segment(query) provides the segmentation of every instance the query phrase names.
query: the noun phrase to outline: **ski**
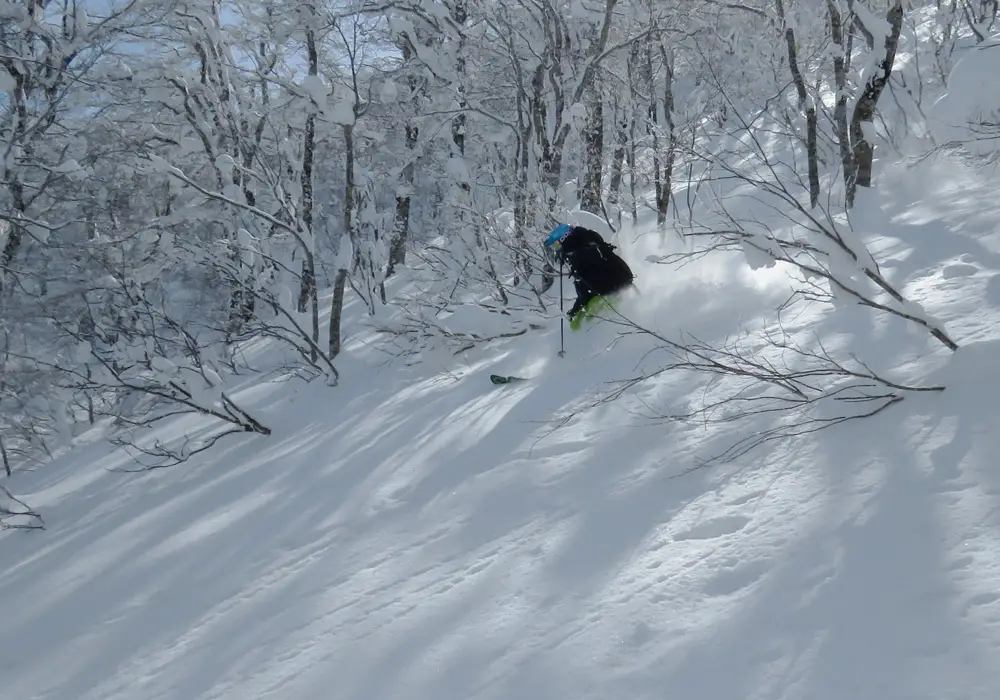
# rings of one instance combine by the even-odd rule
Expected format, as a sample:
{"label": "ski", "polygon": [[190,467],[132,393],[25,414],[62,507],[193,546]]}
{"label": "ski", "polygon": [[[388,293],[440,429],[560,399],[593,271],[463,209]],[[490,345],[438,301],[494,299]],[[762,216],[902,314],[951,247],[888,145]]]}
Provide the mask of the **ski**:
{"label": "ski", "polygon": [[524,381],[527,379],[521,377],[490,374],[490,381],[495,385],[501,385]]}

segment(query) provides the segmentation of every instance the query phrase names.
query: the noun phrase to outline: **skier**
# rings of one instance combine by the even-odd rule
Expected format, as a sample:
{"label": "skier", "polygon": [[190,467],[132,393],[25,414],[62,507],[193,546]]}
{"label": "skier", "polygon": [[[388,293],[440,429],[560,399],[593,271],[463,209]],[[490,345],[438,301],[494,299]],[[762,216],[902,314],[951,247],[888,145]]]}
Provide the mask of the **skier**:
{"label": "skier", "polygon": [[595,315],[603,301],[603,297],[619,292],[633,284],[634,275],[626,262],[614,252],[616,247],[608,243],[596,232],[585,227],[561,224],[552,230],[545,242],[546,251],[559,263],[566,263],[570,269],[570,274],[574,279],[577,297],[567,314],[574,330],[578,329],[583,319]]}

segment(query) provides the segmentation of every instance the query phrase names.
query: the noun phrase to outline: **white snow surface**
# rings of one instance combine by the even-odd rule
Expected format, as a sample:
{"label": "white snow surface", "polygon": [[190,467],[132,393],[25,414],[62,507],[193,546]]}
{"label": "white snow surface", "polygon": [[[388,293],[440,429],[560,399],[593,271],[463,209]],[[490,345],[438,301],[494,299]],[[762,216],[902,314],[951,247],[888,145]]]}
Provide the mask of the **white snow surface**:
{"label": "white snow surface", "polygon": [[[7,92],[11,92],[15,90],[18,85],[12,75],[6,70],[0,70],[0,91]],[[0,16],[2,16],[2,10],[0,10]]]}
{"label": "white snow surface", "polygon": [[[946,161],[879,173],[885,228],[865,237],[886,275],[945,323],[962,348],[953,356],[917,329],[860,308],[815,309],[787,324],[789,332],[843,345],[907,380],[944,382],[947,391],[910,397],[873,418],[760,448],[730,463],[697,470],[698,460],[726,448],[741,434],[766,427],[765,418],[722,429],[650,420],[649,410],[712,400],[719,385],[705,376],[666,374],[642,386],[639,398],[579,411],[556,431],[553,424],[606,381],[630,376],[649,348],[638,340],[605,347],[611,334],[603,324],[567,336],[567,356],[558,358],[558,323],[469,353],[448,367],[388,365],[372,337],[355,325],[340,359],[341,385],[248,382],[231,393],[274,431],[272,436],[229,439],[181,466],[133,475],[127,456],[88,434],[50,466],[14,475],[5,486],[46,517],[47,530],[0,535],[0,669],[4,697],[40,700],[661,700],[990,700],[1000,697],[1000,476],[997,466],[1000,416],[1000,210],[990,178]],[[718,342],[786,299],[789,283],[782,265],[752,270],[739,253],[710,255],[680,269],[644,263],[650,225],[620,233],[621,248],[637,270],[640,293],[625,303],[667,335],[683,331]],[[160,439],[195,438],[208,426],[191,417],[162,426]],[[530,381],[496,389],[486,379],[490,372],[524,374]],[[364,307],[352,297],[348,317],[363,318]]]}
{"label": "white snow surface", "polygon": [[1000,51],[998,47],[999,35],[995,35],[986,43],[964,49],[958,53],[959,58],[948,79],[948,91],[935,102],[930,111],[929,126],[934,137],[940,143],[961,142],[969,152],[985,155],[994,154],[998,147],[997,129],[987,125],[995,125],[1000,119]]}

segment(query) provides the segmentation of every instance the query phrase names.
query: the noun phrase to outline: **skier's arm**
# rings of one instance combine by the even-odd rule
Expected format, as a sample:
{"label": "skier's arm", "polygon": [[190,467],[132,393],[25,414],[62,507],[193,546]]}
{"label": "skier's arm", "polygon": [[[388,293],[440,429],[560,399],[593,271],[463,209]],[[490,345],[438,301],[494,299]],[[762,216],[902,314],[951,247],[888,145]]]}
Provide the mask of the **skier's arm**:
{"label": "skier's arm", "polygon": [[596,295],[593,291],[586,283],[579,280],[575,280],[575,285],[577,297],[573,305],[567,314],[571,319]]}

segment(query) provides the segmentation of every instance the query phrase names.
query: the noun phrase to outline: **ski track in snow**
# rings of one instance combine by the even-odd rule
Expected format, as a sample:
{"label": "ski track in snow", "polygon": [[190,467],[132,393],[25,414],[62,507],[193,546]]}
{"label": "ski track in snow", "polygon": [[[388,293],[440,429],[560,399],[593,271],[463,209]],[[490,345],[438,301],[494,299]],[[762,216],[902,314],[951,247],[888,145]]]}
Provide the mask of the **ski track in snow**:
{"label": "ski track in snow", "polygon": [[[821,332],[891,366],[927,362],[949,383],[945,394],[917,396],[871,420],[760,448],[731,464],[693,470],[694,460],[726,449],[736,432],[640,420],[626,401],[582,412],[551,433],[554,412],[585,403],[591,377],[627,377],[636,357],[601,352],[601,333],[572,335],[571,348],[592,361],[547,359],[530,382],[493,388],[486,379],[498,362],[487,351],[445,376],[349,366],[339,388],[297,385],[247,391],[274,436],[224,442],[206,457],[169,470],[130,475],[107,471],[128,463],[100,442],[87,442],[39,473],[15,475],[10,486],[48,518],[47,532],[7,533],[0,541],[0,617],[4,622],[0,659],[4,697],[55,700],[415,700],[503,700],[697,698],[707,700],[989,700],[1000,696],[1000,472],[995,468],[1000,310],[1000,235],[988,215],[995,188],[970,180],[935,188],[894,170],[887,207],[901,214],[873,251],[914,298],[945,318],[963,347],[952,361],[904,325],[847,311],[797,319],[793,329]],[[779,270],[752,274],[721,255],[668,275],[650,271],[642,298],[658,300],[657,318],[715,340],[732,331],[736,320],[786,294]],[[665,376],[638,391],[646,402],[715,398],[718,388],[697,378]],[[550,358],[555,334],[509,344],[504,350]],[[957,167],[946,183],[969,176]],[[175,435],[198,425],[175,423]]]}

